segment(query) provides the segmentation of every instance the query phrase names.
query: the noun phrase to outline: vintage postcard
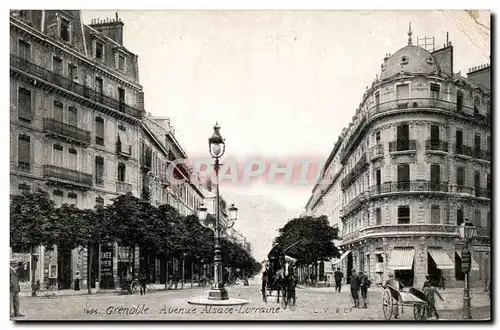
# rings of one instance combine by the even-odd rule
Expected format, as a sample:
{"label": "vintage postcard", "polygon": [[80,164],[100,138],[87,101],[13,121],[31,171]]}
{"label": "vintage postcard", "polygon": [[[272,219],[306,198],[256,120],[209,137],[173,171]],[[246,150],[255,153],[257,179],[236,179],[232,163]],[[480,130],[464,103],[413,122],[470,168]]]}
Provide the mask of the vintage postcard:
{"label": "vintage postcard", "polygon": [[399,321],[491,320],[492,232],[491,173],[492,150],[490,10],[387,11],[285,10],[10,10],[10,16],[10,319],[15,321],[54,320],[207,320],[264,320]]}

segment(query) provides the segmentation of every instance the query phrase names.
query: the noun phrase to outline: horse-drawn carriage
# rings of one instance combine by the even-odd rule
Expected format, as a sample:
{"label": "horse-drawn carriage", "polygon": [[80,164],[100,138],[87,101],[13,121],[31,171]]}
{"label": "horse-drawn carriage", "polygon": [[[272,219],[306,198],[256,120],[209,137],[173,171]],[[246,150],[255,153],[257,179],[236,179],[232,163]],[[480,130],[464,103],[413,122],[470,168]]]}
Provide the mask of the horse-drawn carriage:
{"label": "horse-drawn carriage", "polygon": [[399,315],[399,312],[404,313],[404,307],[409,307],[413,309],[413,315],[415,320],[425,321],[430,313],[437,315],[432,305],[428,301],[425,293],[418,289],[413,287],[406,289],[395,279],[389,279],[383,287],[382,300],[382,306],[385,319],[389,320],[394,316]]}
{"label": "horse-drawn carriage", "polygon": [[275,292],[277,299],[277,303],[280,303],[280,296],[281,298],[281,305],[284,310],[291,302],[294,306],[296,301],[295,289],[297,281],[296,276],[294,271],[295,259],[284,254],[283,250],[278,246],[276,244],[268,255],[268,259],[264,261],[266,264],[266,269],[263,274],[262,281],[262,297],[264,302],[267,302],[267,297],[274,296],[272,292]]}

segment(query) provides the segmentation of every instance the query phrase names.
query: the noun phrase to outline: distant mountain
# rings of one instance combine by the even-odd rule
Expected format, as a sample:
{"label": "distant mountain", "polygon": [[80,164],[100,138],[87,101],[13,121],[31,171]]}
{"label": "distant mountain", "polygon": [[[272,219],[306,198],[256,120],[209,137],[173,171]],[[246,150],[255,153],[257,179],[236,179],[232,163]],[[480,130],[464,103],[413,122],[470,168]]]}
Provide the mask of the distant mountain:
{"label": "distant mountain", "polygon": [[233,202],[238,209],[237,229],[247,238],[251,245],[253,257],[259,262],[265,259],[271,248],[273,239],[278,235],[278,229],[282,227],[291,219],[299,216],[300,211],[287,208],[278,202],[261,195],[248,195],[233,193],[224,193],[224,197],[231,205]]}

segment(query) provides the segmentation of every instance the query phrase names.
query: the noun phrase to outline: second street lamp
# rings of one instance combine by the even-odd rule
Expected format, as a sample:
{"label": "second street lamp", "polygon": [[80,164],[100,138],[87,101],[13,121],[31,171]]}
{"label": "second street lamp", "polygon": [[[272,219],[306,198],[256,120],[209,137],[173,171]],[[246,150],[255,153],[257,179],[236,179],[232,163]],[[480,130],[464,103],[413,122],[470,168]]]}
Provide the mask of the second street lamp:
{"label": "second street lamp", "polygon": [[471,314],[470,293],[469,273],[471,268],[471,256],[470,252],[468,248],[469,241],[474,237],[476,227],[466,219],[460,226],[459,229],[461,239],[463,240],[464,246],[461,252],[462,266],[462,270],[465,274],[464,292],[463,303],[463,319],[470,319],[472,318]]}

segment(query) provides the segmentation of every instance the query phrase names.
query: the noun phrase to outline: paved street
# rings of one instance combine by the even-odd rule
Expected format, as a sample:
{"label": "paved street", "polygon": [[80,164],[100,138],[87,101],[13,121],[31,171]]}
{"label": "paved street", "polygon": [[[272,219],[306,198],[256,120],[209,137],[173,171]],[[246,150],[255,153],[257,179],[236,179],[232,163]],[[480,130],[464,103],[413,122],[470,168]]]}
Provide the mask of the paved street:
{"label": "paved street", "polygon": [[[353,309],[351,300],[347,288],[340,294],[333,293],[333,288],[300,288],[297,292],[298,298],[296,307],[283,311],[271,296],[267,304],[262,302],[258,284],[252,284],[248,287],[238,286],[229,289],[230,296],[235,298],[246,299],[251,302],[241,307],[225,308],[213,308],[209,310],[201,306],[189,305],[186,300],[193,297],[206,295],[207,290],[198,288],[168,291],[161,291],[145,296],[136,295],[98,294],[89,296],[83,295],[46,298],[21,297],[21,310],[28,316],[22,319],[35,320],[160,320],[304,320],[384,320],[381,304],[381,291],[373,289],[369,294],[370,305],[368,309]],[[445,303],[436,306],[443,319],[461,319],[461,292],[457,289],[444,291]],[[472,303],[473,307],[473,319],[484,319],[489,317],[488,298],[487,294],[479,292],[473,295]],[[409,307],[404,309],[401,320],[413,320],[413,310]]]}

